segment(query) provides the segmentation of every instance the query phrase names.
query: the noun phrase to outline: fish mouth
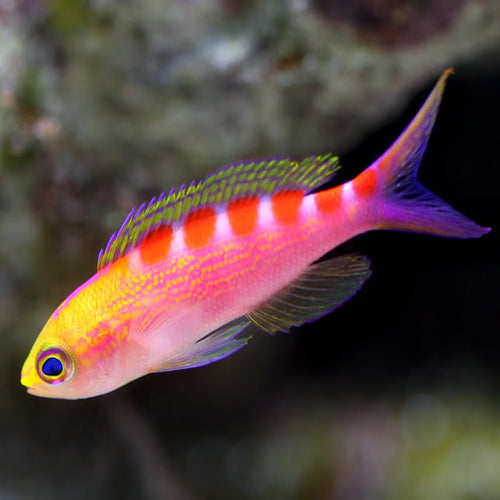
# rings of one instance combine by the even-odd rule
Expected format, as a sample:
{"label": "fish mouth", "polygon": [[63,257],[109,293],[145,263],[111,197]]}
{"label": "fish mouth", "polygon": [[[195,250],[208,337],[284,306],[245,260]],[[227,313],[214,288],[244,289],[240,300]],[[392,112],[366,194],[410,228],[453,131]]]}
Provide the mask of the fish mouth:
{"label": "fish mouth", "polygon": [[27,393],[31,395],[44,397],[43,382],[41,382],[36,373],[31,367],[27,370],[22,372],[20,382],[26,389]]}
{"label": "fish mouth", "polygon": [[21,384],[29,389],[30,389],[33,384],[33,382],[32,378],[29,374],[22,374],[21,377],[20,382]]}
{"label": "fish mouth", "polygon": [[22,378],[20,383],[26,387],[26,392],[31,395],[39,397],[50,397],[43,389],[40,384],[31,384]]}
{"label": "fish mouth", "polygon": [[22,377],[20,381],[22,385],[26,388],[27,393],[32,394],[36,394],[36,390],[35,390],[33,385],[27,378],[23,377]]}
{"label": "fish mouth", "polygon": [[34,395],[38,395],[36,391],[36,390],[32,384],[30,384],[26,378],[22,377],[20,383],[26,388],[26,392],[29,394]]}
{"label": "fish mouth", "polygon": [[57,386],[47,384],[40,380],[38,376],[35,371],[31,369],[27,371],[22,373],[20,381],[22,385],[26,388],[27,393],[34,396],[44,398],[61,398],[66,399],[65,396],[61,396],[58,391]]}
{"label": "fish mouth", "polygon": [[40,385],[40,381],[36,373],[31,367],[26,370],[23,369],[21,374],[20,383],[27,388],[27,392],[31,394],[37,394],[36,387]]}

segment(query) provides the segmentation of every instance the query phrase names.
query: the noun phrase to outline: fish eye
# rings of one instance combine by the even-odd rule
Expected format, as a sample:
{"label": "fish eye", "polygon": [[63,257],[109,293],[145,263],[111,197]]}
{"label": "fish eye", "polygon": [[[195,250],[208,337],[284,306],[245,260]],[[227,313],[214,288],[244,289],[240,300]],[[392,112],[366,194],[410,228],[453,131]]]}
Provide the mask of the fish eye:
{"label": "fish eye", "polygon": [[46,358],[42,365],[42,371],[45,375],[50,377],[57,376],[61,375],[64,369],[63,365],[60,359],[54,356],[49,356],[51,357]]}
{"label": "fish eye", "polygon": [[68,381],[73,376],[74,370],[74,362],[70,355],[62,348],[58,346],[48,346],[41,350],[37,360],[37,371],[40,378],[45,382],[51,384],[59,384]]}

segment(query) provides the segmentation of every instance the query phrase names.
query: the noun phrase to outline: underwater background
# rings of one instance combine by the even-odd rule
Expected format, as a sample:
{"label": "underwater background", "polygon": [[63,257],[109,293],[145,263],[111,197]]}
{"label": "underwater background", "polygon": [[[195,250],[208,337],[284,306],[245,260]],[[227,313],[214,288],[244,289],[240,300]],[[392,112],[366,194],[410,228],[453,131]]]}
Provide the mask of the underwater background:
{"label": "underwater background", "polygon": [[[500,498],[500,314],[498,286],[500,279],[500,3],[496,0],[331,0],[170,0],[0,0],[0,499],[175,499],[494,500]],[[29,396],[19,382],[21,364],[47,318],[68,293],[94,273],[98,252],[132,207],[161,192],[236,160],[286,155],[297,158],[330,151],[341,156],[340,183],[355,176],[383,152],[409,122],[444,68],[454,67],[420,172],[421,183],[480,224],[492,227],[492,233],[478,240],[454,240],[392,232],[365,233],[333,252],[358,251],[372,258],[374,275],[356,297],[334,313],[283,335],[257,335],[245,349],[221,362],[198,369],[147,376],[109,395],[82,401],[45,400]]]}

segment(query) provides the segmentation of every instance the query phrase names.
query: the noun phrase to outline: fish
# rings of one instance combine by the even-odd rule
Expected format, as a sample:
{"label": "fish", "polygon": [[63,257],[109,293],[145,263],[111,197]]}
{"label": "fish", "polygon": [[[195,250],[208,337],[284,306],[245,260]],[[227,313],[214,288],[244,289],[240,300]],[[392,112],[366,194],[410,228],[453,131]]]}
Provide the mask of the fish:
{"label": "fish", "polygon": [[327,315],[356,294],[372,273],[369,258],[355,252],[323,259],[331,250],[359,234],[374,230],[398,230],[457,238],[479,238],[491,229],[479,226],[422,186],[416,177],[440,104],[447,79],[453,70],[444,71],[415,117],[391,146],[365,170],[348,182],[336,186],[333,180],[340,167],[338,157],[331,154],[311,156],[299,161],[283,158],[236,162],[208,175],[204,180],[163,194],[132,210],[98,256],[97,273],[70,294],[53,312],[34,343],[22,367],[21,382],[32,395],[51,398],[80,399],[106,394],[146,374],[198,367],[226,358],[246,345],[259,329],[268,333],[284,331]]}

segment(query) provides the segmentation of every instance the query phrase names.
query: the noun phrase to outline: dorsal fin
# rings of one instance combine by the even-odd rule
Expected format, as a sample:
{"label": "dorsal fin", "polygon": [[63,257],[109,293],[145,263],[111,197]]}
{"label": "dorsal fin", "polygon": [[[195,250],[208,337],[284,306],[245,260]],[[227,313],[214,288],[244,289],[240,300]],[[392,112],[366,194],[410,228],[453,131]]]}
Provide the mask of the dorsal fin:
{"label": "dorsal fin", "polygon": [[105,248],[101,250],[98,257],[97,270],[100,270],[137,247],[146,236],[162,225],[170,224],[177,227],[191,211],[208,206],[215,206],[246,197],[275,194],[279,192],[298,190],[308,193],[332,179],[339,168],[338,158],[328,154],[304,158],[299,162],[284,158],[252,161],[231,164],[209,175],[202,181],[197,184],[193,182],[187,187],[183,186],[177,191],[173,190],[167,195],[163,194],[129,213],[119,230],[111,236]]}

